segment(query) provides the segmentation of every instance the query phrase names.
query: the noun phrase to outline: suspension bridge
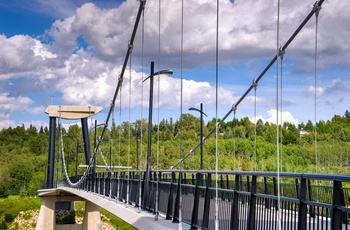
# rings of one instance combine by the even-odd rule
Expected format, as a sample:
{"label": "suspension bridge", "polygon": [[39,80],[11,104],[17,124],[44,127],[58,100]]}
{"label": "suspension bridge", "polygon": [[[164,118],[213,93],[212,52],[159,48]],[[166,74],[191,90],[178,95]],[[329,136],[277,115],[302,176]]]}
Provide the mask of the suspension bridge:
{"label": "suspension bridge", "polygon": [[[223,171],[218,168],[218,149],[216,153],[216,170],[204,170],[202,166],[200,170],[183,170],[182,165],[187,158],[193,155],[196,149],[202,149],[205,141],[214,134],[217,141],[219,127],[232,113],[236,113],[237,108],[250,92],[256,89],[259,82],[270,68],[283,60],[283,56],[288,47],[312,17],[318,17],[324,0],[316,1],[299,26],[283,46],[277,42],[276,53],[266,67],[247,90],[222,118],[218,119],[214,128],[195,146],[186,154],[180,157],[178,162],[167,170],[152,169],[150,161],[152,132],[153,76],[174,73],[169,70],[154,72],[154,65],[152,61],[150,75],[142,81],[150,81],[150,89],[147,156],[145,170],[135,170],[128,166],[113,166],[106,161],[101,150],[101,145],[116,106],[117,99],[120,94],[125,72],[131,57],[137,32],[146,4],[146,0],[141,0],[117,86],[100,136],[94,138],[94,148],[91,152],[88,122],[88,118],[100,112],[103,108],[90,106],[49,106],[46,111],[49,117],[49,139],[48,164],[44,186],[38,193],[43,199],[36,229],[101,229],[100,207],[121,218],[138,229],[316,229],[330,229],[334,230],[349,229],[349,190],[342,185],[350,182],[350,177],[345,175],[293,173],[281,172],[278,167],[278,172],[259,172]],[[86,171],[81,175],[69,175],[67,170],[63,143],[61,119],[81,119]],[[55,210],[73,210],[73,201],[86,201],[84,224],[58,225],[55,221]],[[56,150],[56,139],[60,139],[59,144],[65,175],[65,179],[57,181],[55,168]],[[100,155],[105,165],[96,165],[96,159]],[[277,157],[280,147],[277,141],[276,146]]]}

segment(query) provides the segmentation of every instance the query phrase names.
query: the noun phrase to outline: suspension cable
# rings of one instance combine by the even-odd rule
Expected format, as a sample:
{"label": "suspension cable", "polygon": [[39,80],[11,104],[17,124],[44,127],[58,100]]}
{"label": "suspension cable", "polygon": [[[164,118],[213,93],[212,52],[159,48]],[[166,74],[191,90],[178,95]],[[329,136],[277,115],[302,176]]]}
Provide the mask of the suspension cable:
{"label": "suspension cable", "polygon": [[[129,59],[129,87],[128,113],[128,151],[127,166],[130,166],[130,162],[131,144],[131,101],[132,93],[131,86],[132,82],[131,80],[132,76],[131,72],[132,68],[132,54],[131,52]],[[124,205],[128,206],[129,200],[130,179],[130,171],[128,167],[127,172],[128,174],[127,185],[126,204]],[[132,52],[132,49],[129,51]]]}
{"label": "suspension cable", "polygon": [[257,106],[257,94],[256,94],[258,83],[257,84],[256,80],[255,78],[253,82],[254,92],[254,122],[255,126],[254,135],[254,171],[256,171],[257,165],[257,112],[256,114]]}
{"label": "suspension cable", "polygon": [[[106,121],[101,134],[101,139],[97,144],[96,148],[98,149],[101,143],[101,141],[107,129],[110,118],[115,105],[115,102],[117,98],[119,92],[121,88],[125,71],[129,57],[131,49],[133,49],[133,46],[139,22],[146,3],[146,0],[140,0],[140,4],[138,12],[136,18],[131,38],[129,41],[128,49],[127,51],[119,78],[117,86],[112,100],[109,112],[107,116]],[[93,154],[96,155],[97,151]]]}
{"label": "suspension cable", "polygon": [[[160,142],[160,129],[159,125],[160,119],[159,121],[160,113],[160,77],[158,77],[157,80],[158,84],[157,89],[157,137],[156,164],[156,177],[155,179],[157,180],[156,187],[155,208],[155,216],[154,218],[157,222],[158,218],[158,209],[159,203],[158,203],[159,183],[159,162]],[[160,51],[161,37],[160,33],[161,21],[161,0],[159,0],[158,3],[159,8],[158,11],[158,51],[157,59],[158,72],[160,69]]]}
{"label": "suspension cable", "polygon": [[215,229],[217,230],[219,229],[218,210],[218,162],[219,158],[218,145],[219,132],[218,113],[218,77],[219,59],[218,61],[219,37],[219,0],[217,0],[217,8],[216,17],[217,15],[216,22],[216,116],[215,114],[216,119],[215,122],[216,122],[215,126],[216,132],[216,157],[215,172],[216,176],[215,197]]}
{"label": "suspension cable", "polygon": [[70,180],[67,169],[67,165],[66,165],[64,148],[63,141],[62,127],[61,118],[61,107],[60,105],[59,119],[59,123],[58,127],[59,127],[60,140],[62,160],[64,170],[66,179],[70,186],[73,187],[79,186],[86,178],[87,174],[87,172],[89,172],[93,163],[93,158],[90,158],[90,161],[88,166],[82,177],[76,182],[74,183]]}
{"label": "suspension cable", "polygon": [[280,129],[280,171],[283,172],[283,114],[282,116],[283,112],[283,62],[285,51],[280,48],[279,50],[280,64],[280,118],[281,116],[280,121],[281,124]]}
{"label": "suspension cable", "polygon": [[236,113],[237,107],[234,107],[233,113],[234,115],[233,121],[235,122],[233,122],[234,128],[234,171],[238,170],[236,168],[236,123],[237,125],[236,118]]}
{"label": "suspension cable", "polygon": [[[183,50],[184,30],[184,0],[182,0],[181,3],[181,28],[180,49],[180,73],[181,77],[180,90],[180,159],[182,159],[183,155]],[[182,176],[183,164],[181,161],[180,165],[179,180],[179,191],[180,195],[179,204],[179,230],[183,229],[182,228]]]}
{"label": "suspension cable", "polygon": [[[122,84],[120,87],[119,104],[119,130],[118,135],[119,133],[118,148],[118,166],[122,166],[121,165],[121,141],[122,123],[121,119],[122,115],[121,111],[122,103]],[[121,177],[120,173],[120,168],[118,167],[118,179],[117,196],[117,202],[120,198],[120,183]]]}
{"label": "suspension cable", "polygon": [[[277,165],[277,181],[278,189],[277,193],[278,197],[278,206],[277,204],[278,210],[277,217],[278,225],[278,229],[281,230],[281,222],[280,195],[280,162],[279,157],[280,159],[279,146],[280,146],[279,133],[280,129],[279,128],[279,110],[278,106],[279,102],[278,100],[279,96],[278,88],[279,74],[278,76],[279,64],[278,66],[279,61],[278,58],[277,58],[276,59],[276,145]],[[277,57],[278,57],[280,53],[279,40],[279,36],[280,30],[279,26],[280,22],[280,0],[277,0],[277,28],[276,47],[277,45],[276,52],[276,57]]]}
{"label": "suspension cable", "polygon": [[[139,163],[140,161],[139,168],[139,207],[138,212],[140,213],[142,209],[142,168],[143,146],[143,108],[144,104],[143,91],[143,84],[141,83],[141,112],[140,125],[139,130],[140,128],[140,158]],[[144,31],[145,19],[144,10],[142,13],[142,24],[141,43],[141,71],[141,81],[144,79]]]}
{"label": "suspension cable", "polygon": [[[281,48],[284,52],[290,44],[302,29],[307,23],[313,15],[314,11],[312,10],[306,17],[299,26],[290,37],[287,41]],[[218,123],[219,126],[227,119],[234,110],[234,108],[238,106],[245,98],[253,88],[253,86],[250,86],[247,90],[231,108],[226,114]],[[258,82],[264,77],[267,72],[273,65],[276,61],[278,57],[278,54],[276,54],[256,79],[256,82]],[[194,151],[202,145],[200,143],[197,145],[188,153],[169,169],[174,169],[182,162],[189,157],[192,153]],[[205,137],[204,136],[203,141],[205,141],[216,131],[216,127],[213,128],[213,129],[209,131]],[[325,0],[321,0],[316,3],[317,6],[321,6],[324,1]]]}
{"label": "suspension cable", "polygon": [[316,2],[313,9],[316,17],[315,34],[315,44],[314,63],[314,116],[315,122],[314,130],[315,134],[314,145],[315,156],[316,166],[316,175],[318,172],[318,157],[317,138],[317,67],[318,47],[318,19],[319,13],[321,9],[321,6]]}

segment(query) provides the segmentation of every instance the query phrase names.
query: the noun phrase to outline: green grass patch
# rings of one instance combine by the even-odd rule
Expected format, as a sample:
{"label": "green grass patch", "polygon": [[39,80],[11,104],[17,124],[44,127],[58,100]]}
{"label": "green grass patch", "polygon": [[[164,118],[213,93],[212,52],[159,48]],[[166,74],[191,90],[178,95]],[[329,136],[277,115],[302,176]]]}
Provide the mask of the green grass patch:
{"label": "green grass patch", "polygon": [[137,229],[130,225],[126,222],[119,218],[115,216],[109,212],[101,208],[100,211],[102,215],[107,216],[105,217],[109,220],[107,221],[111,223],[116,227],[117,230],[135,230]]}
{"label": "green grass patch", "polygon": [[10,196],[6,198],[0,198],[0,230],[3,229],[7,229],[8,225],[14,220],[21,211],[36,210],[40,209],[40,207],[42,199],[38,197],[28,197],[14,196]]}

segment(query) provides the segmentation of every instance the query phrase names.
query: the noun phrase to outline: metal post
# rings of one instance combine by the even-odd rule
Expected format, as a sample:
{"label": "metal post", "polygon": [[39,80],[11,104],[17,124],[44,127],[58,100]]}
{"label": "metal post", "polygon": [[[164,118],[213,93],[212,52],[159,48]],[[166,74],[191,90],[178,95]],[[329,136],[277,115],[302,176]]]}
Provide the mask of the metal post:
{"label": "metal post", "polygon": [[154,73],[154,62],[151,62],[150,76],[146,78],[143,82],[147,80],[148,79],[150,79],[150,85],[149,106],[149,111],[148,132],[148,140],[147,159],[146,168],[145,183],[144,188],[145,186],[144,195],[144,202],[143,202],[145,205],[145,202],[148,203],[149,196],[148,192],[149,192],[150,169],[150,159],[151,151],[152,131],[152,120],[153,100],[153,77],[157,75],[166,74],[171,74],[174,72],[170,70],[164,70]]}
{"label": "metal post", "polygon": [[150,159],[151,151],[152,131],[152,120],[153,100],[153,87],[154,67],[154,62],[151,62],[151,67],[149,79],[150,79],[150,84],[149,103],[149,112],[148,131],[148,142],[147,157],[145,181],[145,202],[147,203],[148,196],[149,196],[148,192],[149,188],[150,170]]}
{"label": "metal post", "polygon": [[53,188],[54,181],[54,177],[55,159],[55,143],[56,123],[56,117],[50,117],[49,132],[49,141],[48,158],[47,177],[46,185],[45,188]]}
{"label": "metal post", "polygon": [[194,110],[199,112],[200,114],[200,156],[201,154],[200,159],[200,169],[202,170],[204,169],[203,162],[203,149],[204,145],[203,138],[203,113],[206,117],[207,116],[203,111],[203,105],[204,104],[200,103],[200,108],[199,110],[195,108],[192,107],[188,109],[190,110]]}
{"label": "metal post", "polygon": [[201,147],[200,154],[201,152],[200,165],[200,169],[202,170],[204,169],[203,162],[203,105],[204,104],[200,103],[200,135]]}
{"label": "metal post", "polygon": [[90,147],[90,141],[89,137],[88,130],[87,118],[83,118],[81,119],[82,129],[84,143],[85,161],[86,165],[89,165],[90,160],[91,156]]}
{"label": "metal post", "polygon": [[298,218],[297,222],[298,224],[298,230],[306,230],[307,228],[307,205],[305,202],[306,199],[307,183],[305,178],[301,177],[300,183],[299,198]]}

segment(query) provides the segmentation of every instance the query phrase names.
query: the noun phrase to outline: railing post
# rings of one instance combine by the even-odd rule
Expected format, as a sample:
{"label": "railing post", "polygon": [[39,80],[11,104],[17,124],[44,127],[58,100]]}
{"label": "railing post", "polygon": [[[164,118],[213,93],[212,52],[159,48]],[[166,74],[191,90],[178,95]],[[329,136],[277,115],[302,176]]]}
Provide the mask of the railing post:
{"label": "railing post", "polygon": [[173,183],[175,183],[175,172],[173,172],[171,173],[171,177],[170,190],[169,195],[167,208],[166,219],[171,219],[171,215],[170,215],[173,205]]}
{"label": "railing post", "polygon": [[239,190],[240,181],[240,177],[237,173],[235,176],[234,189],[234,194],[231,211],[231,217],[230,230],[237,230],[239,226],[238,219],[239,221],[238,205],[239,195],[237,191]]}
{"label": "railing post", "polygon": [[[313,201],[313,195],[311,183],[310,179],[307,180],[308,186],[307,184],[308,188],[308,191],[309,201]],[[315,208],[314,206],[310,206],[310,210],[309,212],[311,217],[314,217],[315,215]]]}
{"label": "railing post", "polygon": [[307,206],[305,202],[306,198],[307,185],[306,184],[306,179],[301,176],[300,188],[299,193],[299,205],[298,224],[298,230],[306,230],[307,224]]}
{"label": "railing post", "polygon": [[206,189],[205,192],[205,197],[204,208],[203,215],[202,228],[207,229],[208,229],[209,221],[210,201],[211,197],[210,197],[211,179],[211,175],[209,172],[207,175]]}
{"label": "railing post", "polygon": [[299,199],[299,183],[298,178],[295,179],[296,191],[296,198]]}
{"label": "railing post", "polygon": [[158,220],[159,210],[159,194],[160,196],[159,189],[159,184],[161,180],[161,174],[158,170],[156,173],[156,188],[155,203],[155,220]]}
{"label": "railing post", "polygon": [[255,228],[256,215],[255,217],[256,209],[256,177],[254,174],[252,177],[252,183],[250,191],[250,198],[249,205],[250,203],[248,218],[247,229],[250,230],[254,230]]}
{"label": "railing post", "polygon": [[334,180],[333,183],[333,200],[332,204],[331,221],[331,229],[333,230],[342,229],[342,219],[343,221],[342,215],[342,211],[337,207],[340,206],[345,205],[344,196],[342,187],[342,183],[339,181]]}
{"label": "railing post", "polygon": [[[264,176],[264,193],[267,194],[268,194],[268,185],[266,176]],[[270,206],[270,203],[269,202],[265,200],[265,207],[267,210]]]}
{"label": "railing post", "polygon": [[[277,183],[276,177],[273,177],[273,182],[274,196],[277,196],[278,192],[277,194],[277,186],[278,188]],[[278,209],[278,201],[276,200],[274,200],[274,206],[277,211]]]}
{"label": "railing post", "polygon": [[198,225],[198,218],[199,194],[199,190],[198,186],[200,185],[201,175],[202,174],[198,173],[196,175],[196,184],[194,194],[194,200],[192,212],[191,221],[191,229],[196,229],[198,228],[194,226],[197,225]]}

